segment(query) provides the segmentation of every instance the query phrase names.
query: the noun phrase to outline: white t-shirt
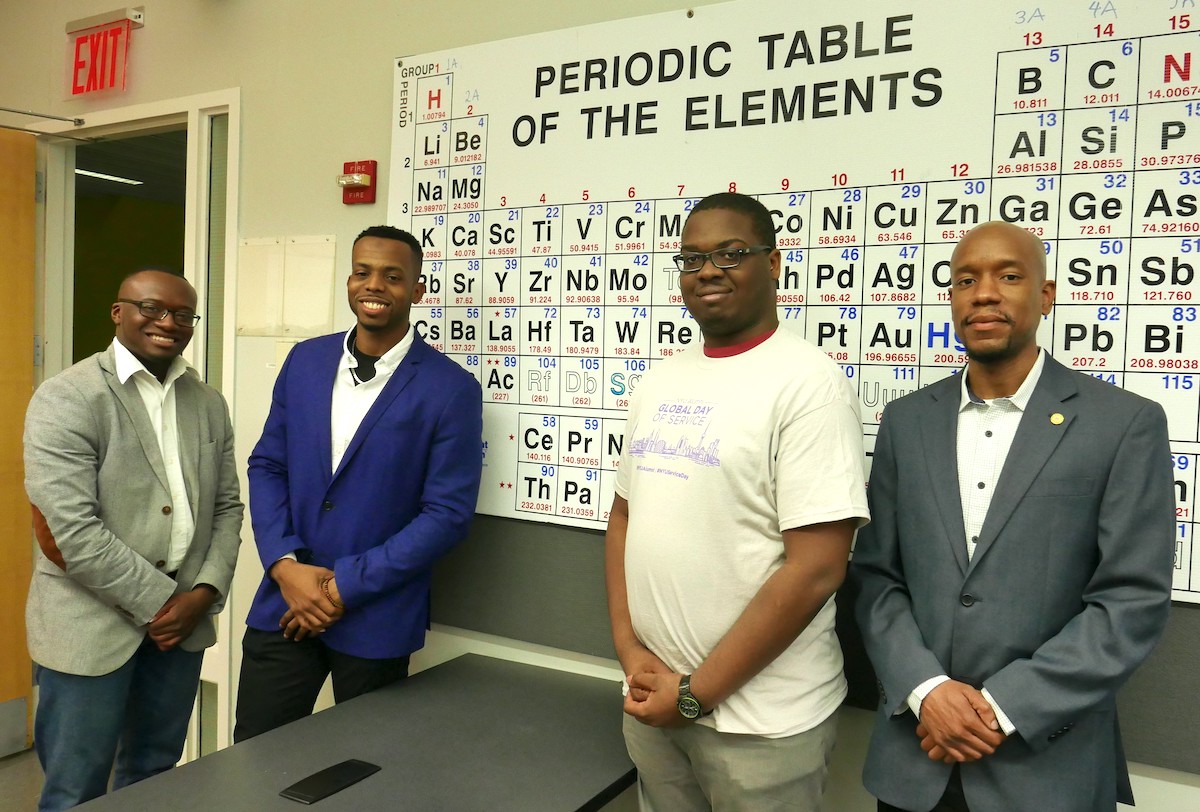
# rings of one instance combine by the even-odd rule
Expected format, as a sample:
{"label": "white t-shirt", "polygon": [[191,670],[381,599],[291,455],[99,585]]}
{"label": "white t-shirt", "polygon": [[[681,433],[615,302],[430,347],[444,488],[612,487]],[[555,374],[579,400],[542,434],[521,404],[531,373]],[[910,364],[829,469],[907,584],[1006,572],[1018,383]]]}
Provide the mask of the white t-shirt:
{"label": "white t-shirt", "polygon": [[[691,674],[705,659],[784,558],[782,531],[828,521],[868,517],[861,424],[856,399],[840,369],[823,352],[794,334],[781,330],[746,352],[727,358],[707,358],[698,345],[658,365],[642,380],[632,399],[615,491],[630,502],[625,566],[629,607],[636,636],[676,672]],[[788,649],[700,722],[722,731],[780,738],[813,728],[838,708],[846,693],[840,648],[834,630],[835,609],[832,598]]]}

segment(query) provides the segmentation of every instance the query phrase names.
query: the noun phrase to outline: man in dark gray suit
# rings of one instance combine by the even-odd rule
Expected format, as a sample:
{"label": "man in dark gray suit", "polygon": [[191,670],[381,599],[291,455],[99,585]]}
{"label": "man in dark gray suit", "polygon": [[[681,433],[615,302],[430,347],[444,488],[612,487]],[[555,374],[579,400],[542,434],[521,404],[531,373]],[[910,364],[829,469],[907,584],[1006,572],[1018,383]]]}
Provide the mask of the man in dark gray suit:
{"label": "man in dark gray suit", "polygon": [[869,490],[872,523],[859,534],[851,574],[861,590],[856,611],[882,696],[863,779],[883,810],[1001,812],[1042,809],[1058,812],[1099,812],[1133,800],[1116,716],[1115,693],[1150,652],[1167,621],[1174,541],[1172,475],[1166,420],[1161,406],[1058,364],[1036,345],[1037,326],[1053,305],[1055,283],[1047,279],[1042,241],[1011,223],[987,223],[972,230],[958,245],[951,260],[951,307],[955,329],[969,360],[964,374],[950,377],[887,405],[875,447]]}
{"label": "man in dark gray suit", "polygon": [[216,641],[211,616],[221,609],[234,572],[242,518],[231,425],[223,396],[200,380],[180,356],[193,336],[197,295],[186,279],[160,270],[144,270],[125,278],[111,311],[117,334],[111,346],[44,382],[34,395],[25,418],[25,473],[38,547],[26,612],[28,642],[39,690],[34,743],[46,777],[39,806],[42,811],[66,809],[105,793],[111,771],[116,789],[172,767],[181,755],[205,649]]}

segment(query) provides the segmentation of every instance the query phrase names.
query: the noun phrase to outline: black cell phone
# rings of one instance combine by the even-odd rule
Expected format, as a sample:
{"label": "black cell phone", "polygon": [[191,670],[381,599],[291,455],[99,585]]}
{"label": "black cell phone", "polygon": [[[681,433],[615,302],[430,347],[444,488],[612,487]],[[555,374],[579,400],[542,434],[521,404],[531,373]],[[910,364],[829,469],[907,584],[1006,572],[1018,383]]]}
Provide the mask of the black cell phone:
{"label": "black cell phone", "polygon": [[278,793],[283,797],[305,804],[311,804],[354,784],[381,769],[378,765],[355,759],[350,759],[319,771],[291,785]]}

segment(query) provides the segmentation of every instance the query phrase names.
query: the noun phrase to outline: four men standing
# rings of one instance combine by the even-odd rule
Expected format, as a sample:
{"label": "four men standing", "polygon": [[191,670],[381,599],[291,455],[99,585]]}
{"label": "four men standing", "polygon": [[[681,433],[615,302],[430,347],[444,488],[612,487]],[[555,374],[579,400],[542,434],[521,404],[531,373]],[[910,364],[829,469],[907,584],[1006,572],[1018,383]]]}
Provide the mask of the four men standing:
{"label": "four men standing", "polygon": [[[1132,798],[1116,719],[1115,693],[1157,642],[1169,607],[1173,505],[1166,423],[1161,406],[1058,365],[1036,345],[1037,327],[1055,298],[1041,242],[1011,223],[987,223],[966,235],[952,257],[951,305],[955,329],[970,358],[965,371],[887,405],[870,474],[870,516],[853,555],[860,625],[879,680],[882,701],[863,780],[885,810],[1105,810]],[[705,341],[645,376],[631,405],[606,542],[605,567],[614,645],[626,675],[625,734],[645,810],[819,809],[844,683],[831,597],[842,581],[855,529],[867,521],[857,400],[837,366],[812,345],[778,328],[775,287],[781,267],[770,214],[753,198],[723,193],[700,200],[688,217],[677,262],[682,296]],[[40,696],[35,735],[46,778],[41,809],[63,809],[103,793],[115,757],[117,787],[166,769],[179,759],[205,647],[232,578],[242,514],[227,409],[219,393],[199,381],[180,358],[195,325],[196,292],[180,277],[150,268],[127,277],[111,310],[117,333],[113,346],[42,384],[30,405],[25,432],[27,483],[40,548],[26,613]],[[354,328],[297,345],[279,373],[266,426],[250,460],[251,514],[265,573],[248,618],[234,738],[245,739],[307,715],[330,673],[338,702],[403,678],[428,625],[430,568],[467,530],[477,498],[482,463],[480,386],[411,329],[408,312],[422,297],[420,244],[409,233],[379,225],[355,239],[348,290]]]}

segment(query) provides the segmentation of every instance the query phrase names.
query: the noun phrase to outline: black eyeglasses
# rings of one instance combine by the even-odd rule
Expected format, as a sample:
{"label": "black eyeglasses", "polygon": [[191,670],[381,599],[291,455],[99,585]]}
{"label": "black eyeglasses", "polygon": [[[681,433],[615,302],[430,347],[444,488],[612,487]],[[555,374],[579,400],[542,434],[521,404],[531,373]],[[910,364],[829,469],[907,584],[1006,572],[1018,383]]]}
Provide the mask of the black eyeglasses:
{"label": "black eyeglasses", "polygon": [[163,320],[167,315],[171,315],[175,323],[179,326],[192,329],[202,317],[192,312],[184,310],[171,310],[153,302],[122,299],[117,299],[118,302],[131,304],[136,306],[142,316],[156,322]]}
{"label": "black eyeglasses", "polygon": [[685,273],[699,272],[707,261],[711,261],[714,267],[721,269],[728,269],[737,267],[741,262],[743,258],[749,255],[765,253],[774,249],[770,246],[761,245],[757,246],[738,248],[725,248],[706,253],[692,252],[679,254],[672,257],[679,270]]}

